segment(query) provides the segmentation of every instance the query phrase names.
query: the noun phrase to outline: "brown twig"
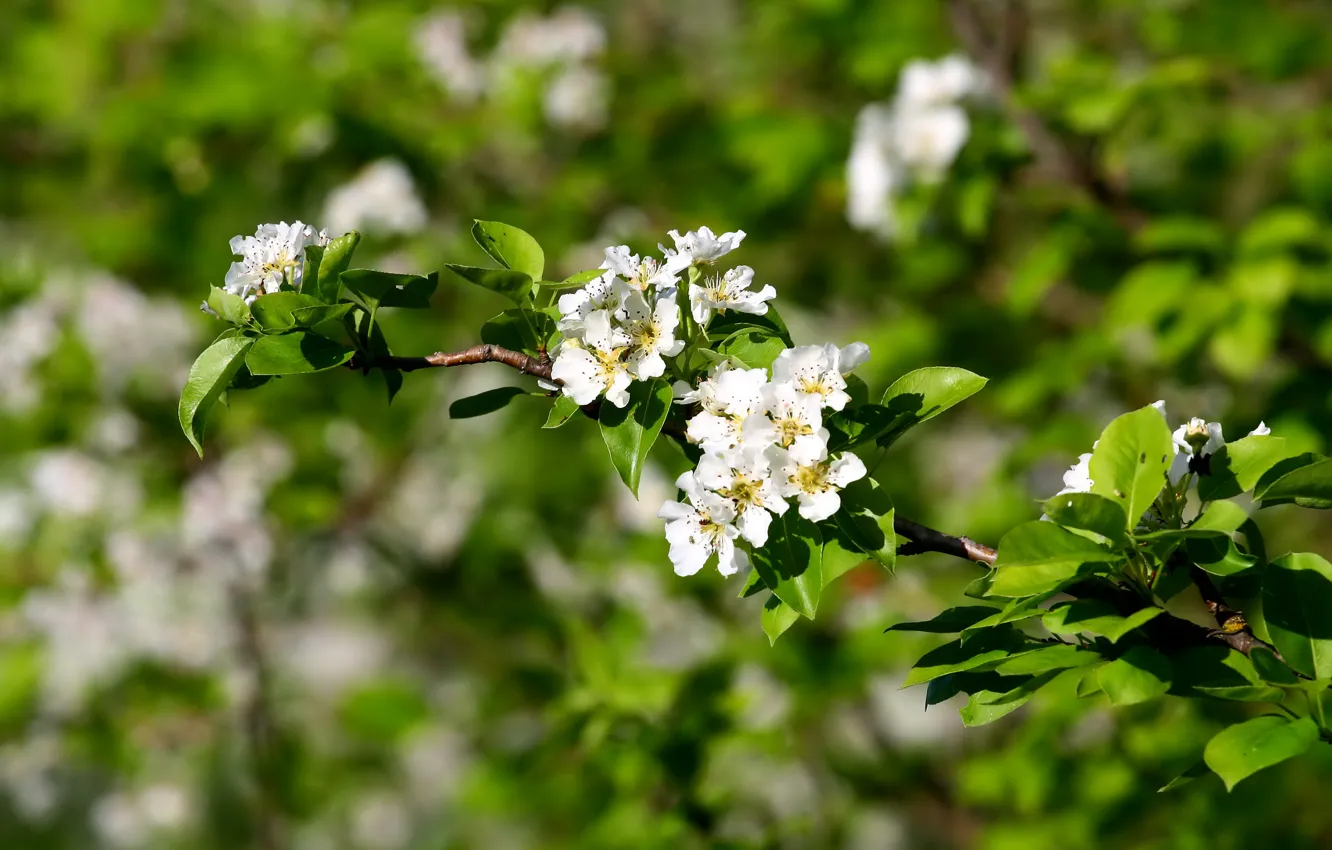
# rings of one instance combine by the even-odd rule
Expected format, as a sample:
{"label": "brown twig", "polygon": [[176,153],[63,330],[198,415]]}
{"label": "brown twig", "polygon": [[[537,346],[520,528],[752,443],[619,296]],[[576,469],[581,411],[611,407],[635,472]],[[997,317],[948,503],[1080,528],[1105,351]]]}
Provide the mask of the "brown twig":
{"label": "brown twig", "polygon": [[547,358],[539,359],[526,354],[490,344],[482,344],[457,352],[440,352],[418,357],[404,357],[388,355],[376,357],[357,355],[349,364],[352,368],[366,370],[373,368],[394,369],[405,372],[428,368],[473,365],[492,362],[505,364],[523,373],[550,380],[553,363]]}
{"label": "brown twig", "polygon": [[900,516],[894,516],[894,529],[897,534],[911,541],[899,547],[897,551],[899,555],[913,555],[928,552],[938,552],[989,566],[993,564],[997,556],[996,550],[964,536],[954,536],[941,532]]}

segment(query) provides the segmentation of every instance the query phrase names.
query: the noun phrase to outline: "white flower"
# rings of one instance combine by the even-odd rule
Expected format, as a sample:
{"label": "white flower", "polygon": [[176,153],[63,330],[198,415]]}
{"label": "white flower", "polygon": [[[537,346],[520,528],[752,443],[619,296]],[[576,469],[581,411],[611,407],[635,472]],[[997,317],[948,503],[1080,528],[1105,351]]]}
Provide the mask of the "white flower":
{"label": "white flower", "polygon": [[747,417],[742,426],[742,445],[765,448],[771,444],[789,449],[798,442],[826,445],[830,433],[822,427],[822,400],[818,397],[797,391],[793,383],[775,382],[762,386],[763,412],[754,413]]}
{"label": "white flower", "polygon": [[389,234],[412,234],[424,228],[428,219],[428,213],[416,190],[411,174],[403,163],[394,159],[381,159],[367,166],[349,182],[331,191],[324,208],[324,218],[331,231],[340,233],[359,230]]}
{"label": "white flower", "polygon": [[1260,421],[1259,425],[1254,430],[1250,432],[1248,436],[1267,436],[1271,434],[1271,429],[1265,425],[1265,422]]}
{"label": "white flower", "polygon": [[985,88],[984,74],[963,56],[951,55],[934,62],[923,60],[913,60],[905,66],[900,76],[897,97],[898,105],[906,108],[915,108],[948,105],[980,92]]}
{"label": "white flower", "polygon": [[622,287],[615,287],[616,275],[612,270],[572,292],[560,296],[557,303],[562,316],[556,326],[567,338],[580,339],[584,336],[584,326],[588,317],[595,312],[601,311],[613,314],[619,311],[621,306],[620,301],[626,290]]}
{"label": "white flower", "polygon": [[885,237],[893,235],[898,224],[890,198],[903,182],[903,175],[892,151],[892,112],[887,106],[880,104],[868,104],[860,110],[846,169],[847,195],[846,217],[849,223],[857,229],[876,232]]}
{"label": "white flower", "polygon": [[735,523],[742,537],[758,547],[766,543],[772,514],[783,515],[788,506],[773,483],[769,459],[762,449],[752,448],[705,455],[700,459],[694,475],[699,484],[729,500],[736,513]]}
{"label": "white flower", "polygon": [[851,398],[845,391],[847,385],[844,376],[869,358],[869,347],[858,342],[841,349],[831,343],[821,346],[804,346],[783,350],[773,365],[773,382],[791,382],[797,391],[822,398],[822,405],[838,411],[843,409]]}
{"label": "white flower", "polygon": [[564,393],[580,405],[587,404],[604,394],[605,398],[617,407],[624,408],[629,402],[628,388],[633,379],[621,357],[630,340],[622,332],[612,328],[609,314],[602,309],[587,315],[582,340],[567,339],[561,344],[552,369],[552,378],[562,383]]}
{"label": "white flower", "polygon": [[654,286],[660,289],[667,289],[677,286],[679,279],[678,274],[668,265],[661,264],[654,258],[632,254],[628,246],[622,245],[605,248],[605,260],[600,267],[608,269],[634,289],[643,292]]}
{"label": "white flower", "polygon": [[782,497],[798,497],[800,516],[815,522],[824,520],[836,513],[840,507],[840,489],[866,476],[866,469],[859,457],[848,452],[829,462],[826,445],[811,442],[795,443],[789,451],[778,447],[769,448],[768,454],[773,467],[773,479]]}
{"label": "white flower", "polygon": [[721,275],[712,275],[706,278],[703,284],[691,284],[689,288],[692,316],[701,325],[706,324],[714,312],[724,314],[727,310],[763,316],[767,311],[767,302],[776,296],[776,290],[770,285],[765,285],[758,293],[750,290],[754,273],[753,269],[747,266],[738,266]]}
{"label": "white flower", "polygon": [[475,101],[486,88],[484,64],[472,57],[468,50],[466,36],[466,21],[462,15],[454,11],[440,11],[422,20],[416,29],[413,38],[418,58],[453,97],[464,102]]}
{"label": "white flower", "polygon": [[659,248],[667,259],[667,264],[678,271],[694,264],[705,264],[712,263],[739,247],[746,234],[742,231],[728,232],[718,236],[705,226],[696,231],[689,231],[682,236],[677,230],[670,230],[669,234],[675,242],[675,249],[669,249],[659,244]]}
{"label": "white flower", "polygon": [[1055,495],[1062,495],[1072,493],[1090,493],[1094,482],[1090,477],[1089,464],[1092,456],[1090,452],[1079,455],[1077,462],[1065,472],[1063,478],[1064,488]]}
{"label": "white flower", "polygon": [[587,132],[599,130],[607,124],[610,86],[606,76],[598,70],[582,66],[574,66],[559,73],[546,89],[542,100],[544,113],[551,124],[564,129]]}
{"label": "white flower", "polygon": [[241,259],[231,265],[225,277],[224,288],[250,302],[259,295],[277,292],[285,279],[289,281],[292,287],[299,291],[302,281],[304,250],[307,245],[326,245],[330,239],[325,231],[316,232],[313,227],[297,221],[289,225],[285,223],[260,225],[253,237],[234,236],[230,242],[230,250]]}
{"label": "white flower", "polygon": [[739,445],[745,420],[752,414],[762,410],[762,387],[767,381],[767,372],[761,369],[740,369],[723,366],[719,368],[694,391],[682,395],[679,400],[687,404],[698,404],[704,409],[687,422],[687,437],[708,452],[733,449]]}
{"label": "white flower", "polygon": [[937,180],[952,164],[966,142],[970,129],[968,116],[961,107],[949,105],[917,110],[897,110],[893,123],[893,147],[897,156],[903,164],[926,180]]}
{"label": "white flower", "polygon": [[1213,454],[1225,445],[1221,424],[1217,422],[1206,422],[1203,418],[1193,417],[1184,425],[1179,426],[1172,434],[1173,443],[1184,453],[1193,454],[1196,447],[1201,445],[1200,455]]}
{"label": "white flower", "polygon": [[715,493],[705,491],[692,472],[686,472],[677,479],[676,486],[686,494],[688,502],[665,502],[657,515],[666,520],[665,535],[670,547],[669,555],[677,575],[685,576],[694,575],[702,569],[713,554],[717,554],[719,571],[724,575],[732,575],[749,564],[746,553],[734,545],[740,531],[732,524],[735,517],[734,508],[727,500]]}
{"label": "white flower", "polygon": [[634,377],[641,380],[659,377],[666,371],[663,356],[675,356],[683,350],[685,344],[683,340],[677,340],[674,335],[680,320],[680,308],[672,297],[659,298],[654,305],[650,305],[642,293],[634,290],[623,301],[625,319],[622,329],[628,340],[629,351],[626,366]]}

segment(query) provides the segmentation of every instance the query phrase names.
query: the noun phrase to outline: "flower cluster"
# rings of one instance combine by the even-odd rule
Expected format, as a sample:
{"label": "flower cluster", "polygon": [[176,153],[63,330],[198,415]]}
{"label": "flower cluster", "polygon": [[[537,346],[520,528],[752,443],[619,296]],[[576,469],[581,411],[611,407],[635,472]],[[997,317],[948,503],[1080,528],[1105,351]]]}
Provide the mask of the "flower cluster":
{"label": "flower cluster", "polygon": [[682,382],[676,385],[678,402],[701,408],[687,423],[687,437],[704,451],[695,469],[680,476],[675,485],[686,495],[686,502],[667,501],[658,513],[666,522],[666,534],[676,574],[696,574],[715,553],[721,574],[733,575],[749,562],[741,541],[760,547],[766,543],[772,517],[786,514],[789,499],[795,499],[800,516],[815,522],[830,518],[840,507],[839,490],[866,475],[865,464],[853,453],[829,456],[829,433],[822,421],[824,409],[842,410],[850,400],[844,376],[869,358],[869,348],[861,342],[840,349],[834,345],[797,347],[783,351],[772,365],[771,381],[767,370],[741,368],[722,362],[695,389]]}
{"label": "flower cluster", "polygon": [[[1219,422],[1208,422],[1201,418],[1193,417],[1186,423],[1179,426],[1172,434],[1174,457],[1167,474],[1172,487],[1178,485],[1189,471],[1191,462],[1196,457],[1201,461],[1227,445]],[[1063,474],[1064,488],[1055,495],[1091,492],[1094,483],[1090,475],[1091,452],[1079,455],[1077,462]],[[1261,422],[1248,436],[1270,436],[1271,430]],[[1151,404],[1168,423],[1164,399]],[[1094,442],[1093,449],[1099,444]]]}
{"label": "flower cluster", "polygon": [[552,377],[562,385],[563,392],[581,406],[602,397],[619,408],[629,404],[628,388],[633,381],[654,379],[665,375],[667,358],[679,355],[687,343],[676,335],[681,321],[679,298],[680,275],[687,272],[690,314],[700,329],[705,327],[713,314],[729,310],[762,315],[776,292],[771,286],[752,291],[753,269],[740,265],[720,275],[709,271],[716,261],[738,247],[745,235],[741,230],[717,235],[705,227],[682,235],[673,230],[674,249],[659,246],[664,259],[634,255],[626,245],[606,248],[603,274],[580,289],[560,297],[558,328],[565,337],[555,352]]}
{"label": "flower cluster", "polygon": [[223,282],[226,290],[251,302],[258,296],[277,292],[284,282],[297,291],[301,288],[305,247],[312,245],[326,246],[330,238],[326,230],[317,231],[311,226],[298,221],[291,224],[284,223],[259,225],[254,236],[235,236],[230,241],[230,250],[240,259],[231,265]]}
{"label": "flower cluster", "polygon": [[898,92],[891,104],[875,103],[867,105],[860,112],[847,165],[847,219],[854,227],[891,236],[896,227],[890,198],[914,179],[937,181],[956,158],[971,132],[968,117],[960,102],[985,90],[984,75],[962,56],[948,56],[936,62],[917,60],[907,64],[900,77]]}

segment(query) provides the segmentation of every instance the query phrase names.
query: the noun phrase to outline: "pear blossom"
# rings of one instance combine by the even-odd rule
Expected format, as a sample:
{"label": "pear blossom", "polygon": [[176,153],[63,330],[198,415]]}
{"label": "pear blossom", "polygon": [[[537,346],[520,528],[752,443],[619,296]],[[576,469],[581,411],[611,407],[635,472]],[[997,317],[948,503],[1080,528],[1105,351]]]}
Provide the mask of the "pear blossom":
{"label": "pear blossom", "polygon": [[849,452],[829,461],[826,444],[811,442],[797,442],[788,450],[776,446],[769,448],[767,454],[773,469],[773,480],[782,497],[797,497],[799,514],[806,519],[815,522],[829,518],[839,510],[841,504],[839,491],[849,484],[866,476],[867,470],[859,457]]}
{"label": "pear blossom", "polygon": [[679,278],[676,270],[669,265],[660,263],[654,257],[644,257],[631,253],[627,245],[605,248],[605,260],[600,267],[609,270],[626,282],[632,288],[642,293],[654,287],[663,290],[673,288],[678,284]]}
{"label": "pear blossom", "polygon": [[898,112],[892,126],[892,145],[902,164],[926,181],[937,181],[955,161],[969,135],[970,124],[966,111],[959,106],[945,105],[918,110]]}
{"label": "pear blossom", "polygon": [[1092,455],[1091,453],[1082,453],[1078,458],[1077,462],[1064,473],[1063,478],[1064,488],[1055,495],[1063,495],[1071,493],[1090,493],[1094,483],[1091,478],[1089,466]]}
{"label": "pear blossom", "polygon": [[612,314],[620,309],[620,300],[625,290],[615,287],[616,277],[612,270],[574,291],[560,296],[556,304],[562,315],[557,324],[558,329],[568,338],[581,339],[584,334],[584,326],[587,319],[592,313],[600,311]]}
{"label": "pear blossom", "polygon": [[732,523],[735,518],[735,509],[729,501],[716,493],[705,490],[692,472],[686,472],[677,479],[676,486],[686,494],[687,502],[667,501],[658,512],[659,518],[666,519],[665,535],[669,545],[669,556],[677,575],[688,576],[698,573],[713,555],[717,555],[718,569],[724,576],[734,575],[749,564],[747,554],[735,545],[740,532]]}
{"label": "pear blossom", "polygon": [[330,237],[326,231],[317,231],[311,226],[298,221],[292,223],[264,224],[258,227],[254,236],[234,236],[229,243],[232,253],[240,258],[230,266],[224,280],[224,289],[251,302],[260,295],[277,292],[285,280],[296,290],[301,288],[305,247],[309,245],[327,245]]}
{"label": "pear blossom", "polygon": [[773,363],[773,381],[778,382],[790,382],[800,392],[819,397],[824,405],[840,412],[850,400],[844,375],[849,373],[868,359],[870,350],[866,344],[857,342],[842,349],[831,343],[821,346],[803,346],[784,350]]}
{"label": "pear blossom", "polygon": [[727,310],[763,316],[767,311],[767,302],[776,296],[776,291],[770,284],[755,292],[750,289],[754,273],[753,269],[747,266],[738,266],[721,275],[712,275],[704,279],[702,284],[691,284],[689,290],[692,316],[701,325],[707,324],[714,312],[724,314]]}
{"label": "pear blossom", "polygon": [[745,421],[750,415],[763,410],[762,388],[767,381],[767,372],[762,369],[742,369],[723,366],[715,370],[712,376],[701,383],[698,389],[680,396],[680,401],[687,404],[700,404],[703,410],[688,421],[686,428],[687,437],[707,451],[731,450],[739,446]]}
{"label": "pear blossom", "polygon": [[582,339],[567,339],[561,344],[552,369],[552,378],[562,384],[563,392],[580,405],[589,404],[601,395],[617,407],[624,408],[629,402],[628,388],[633,378],[621,357],[631,340],[621,331],[612,327],[609,313],[602,309],[589,314],[585,320]]}
{"label": "pear blossom", "polygon": [[897,228],[896,216],[890,199],[904,181],[904,173],[892,149],[893,133],[893,112],[884,104],[867,104],[858,115],[851,149],[846,166],[847,199],[846,214],[848,222],[856,229],[875,232],[884,237],[892,236]]}
{"label": "pear blossom", "polygon": [[669,249],[662,245],[658,246],[667,260],[667,264],[678,271],[695,264],[710,264],[739,247],[746,234],[742,231],[726,232],[718,236],[705,226],[696,231],[689,231],[682,236],[678,231],[672,229],[669,233],[675,243],[675,249]]}
{"label": "pear blossom", "polygon": [[754,413],[747,417],[742,426],[742,444],[763,446],[776,445],[783,448],[790,448],[797,443],[808,443],[826,445],[829,435],[828,430],[822,427],[822,405],[819,397],[799,392],[793,384],[785,382],[767,383],[761,388],[764,412]]}
{"label": "pear blossom", "polygon": [[699,484],[727,499],[733,505],[736,515],[735,523],[742,537],[754,545],[761,546],[766,543],[772,514],[781,515],[789,508],[772,481],[770,462],[764,450],[759,448],[747,448],[704,455],[700,460],[694,474]]}
{"label": "pear blossom", "polygon": [[1272,433],[1270,427],[1266,426],[1264,421],[1260,421],[1259,425],[1254,430],[1250,432],[1248,436],[1268,436]]}
{"label": "pear blossom", "polygon": [[910,108],[924,108],[951,104],[981,92],[985,87],[985,78],[983,73],[965,57],[958,55],[949,55],[935,62],[924,60],[913,60],[904,67],[899,78],[897,98],[899,106]]}
{"label": "pear blossom", "polygon": [[666,371],[663,356],[673,357],[683,350],[685,342],[675,338],[675,331],[680,321],[680,308],[673,298],[660,298],[653,306],[645,299],[642,293],[634,290],[623,301],[623,307],[626,317],[622,330],[627,337],[629,350],[626,367],[634,378],[641,380],[659,377]]}

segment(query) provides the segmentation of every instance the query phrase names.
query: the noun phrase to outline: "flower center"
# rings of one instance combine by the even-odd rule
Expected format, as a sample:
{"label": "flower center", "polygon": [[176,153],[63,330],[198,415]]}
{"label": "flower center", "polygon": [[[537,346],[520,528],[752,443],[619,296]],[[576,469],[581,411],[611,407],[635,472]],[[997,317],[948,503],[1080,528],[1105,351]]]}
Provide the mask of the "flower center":
{"label": "flower center", "polygon": [[774,424],[778,433],[778,441],[782,447],[789,448],[799,436],[813,434],[813,429],[807,424],[794,417],[774,419]]}
{"label": "flower center", "polygon": [[758,505],[762,503],[761,488],[761,482],[739,474],[734,477],[731,487],[717,491],[723,496],[734,500],[742,509],[746,506],[753,505]]}
{"label": "flower center", "polygon": [[798,379],[798,387],[802,392],[815,395],[825,396],[830,393],[830,388],[826,386],[823,375],[819,375],[812,378],[808,377],[802,377]]}
{"label": "flower center", "polygon": [[633,341],[636,348],[641,350],[648,351],[655,349],[659,336],[658,330],[652,322],[645,321],[633,324],[629,329],[629,334]]}
{"label": "flower center", "polygon": [[813,465],[799,467],[794,475],[790,476],[790,481],[797,486],[804,492],[812,494],[822,493],[828,488],[827,479],[828,467],[824,464],[815,464]]}

